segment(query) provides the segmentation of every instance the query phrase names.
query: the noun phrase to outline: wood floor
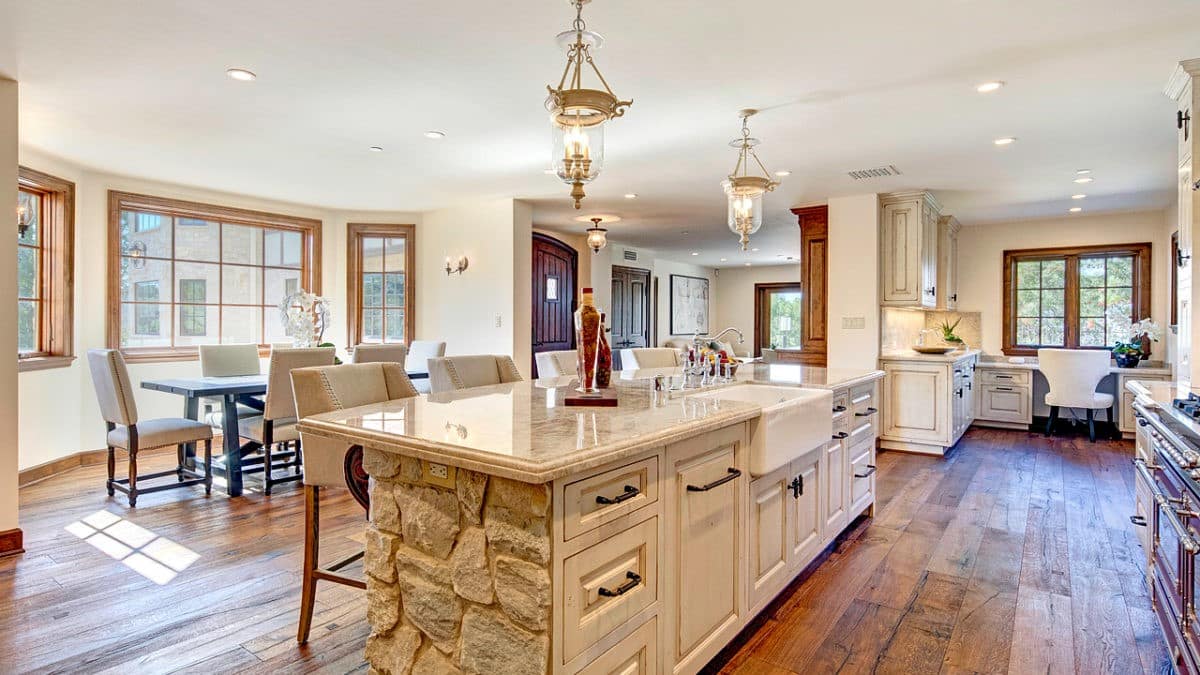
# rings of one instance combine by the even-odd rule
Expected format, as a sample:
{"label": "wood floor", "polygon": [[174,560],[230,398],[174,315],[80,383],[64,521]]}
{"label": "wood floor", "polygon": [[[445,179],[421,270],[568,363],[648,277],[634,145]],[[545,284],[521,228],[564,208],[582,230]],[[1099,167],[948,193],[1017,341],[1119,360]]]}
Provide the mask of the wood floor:
{"label": "wood floor", "polygon": [[[1127,518],[1132,511],[1132,444],[973,429],[945,460],[887,452],[879,454],[879,507],[874,521],[862,521],[809,577],[794,585],[710,667],[711,672],[776,674],[837,672],[970,673],[1165,673],[1171,671],[1141,575],[1143,555]],[[327,584],[320,589],[312,639],[306,649],[295,644],[302,534],[302,492],[286,485],[267,498],[251,478],[244,498],[204,497],[199,489],[145,495],[134,510],[103,493],[102,467],[86,467],[20,490],[27,554],[0,562],[0,672],[365,672],[361,651],[366,638],[365,601],[360,591]],[[326,557],[341,556],[362,545],[362,511],[346,494],[322,504]]]}

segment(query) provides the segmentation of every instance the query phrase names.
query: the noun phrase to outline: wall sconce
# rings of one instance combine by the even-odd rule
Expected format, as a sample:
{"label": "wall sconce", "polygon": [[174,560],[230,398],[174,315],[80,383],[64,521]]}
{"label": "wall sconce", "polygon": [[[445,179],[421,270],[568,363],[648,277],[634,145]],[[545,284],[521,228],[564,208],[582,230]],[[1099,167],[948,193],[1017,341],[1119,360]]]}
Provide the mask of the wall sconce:
{"label": "wall sconce", "polygon": [[446,258],[444,268],[447,275],[456,274],[461,274],[469,267],[469,259],[464,255],[459,257],[454,261],[449,257]]}

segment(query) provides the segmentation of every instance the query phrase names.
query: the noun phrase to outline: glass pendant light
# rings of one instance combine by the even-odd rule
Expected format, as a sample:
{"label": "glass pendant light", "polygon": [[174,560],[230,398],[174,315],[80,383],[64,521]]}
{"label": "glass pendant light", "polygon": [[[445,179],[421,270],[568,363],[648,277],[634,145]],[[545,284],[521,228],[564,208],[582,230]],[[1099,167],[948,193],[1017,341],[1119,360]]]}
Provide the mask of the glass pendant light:
{"label": "glass pendant light", "polygon": [[[582,7],[592,0],[573,0],[576,16],[572,29],[559,34],[557,40],[567,51],[567,63],[557,87],[547,86],[548,94],[545,104],[552,121],[552,167],[559,179],[572,186],[571,195],[576,209],[581,208],[581,201],[586,196],[583,186],[595,179],[603,168],[604,156],[604,125],[611,119],[622,116],[633,101],[617,99],[593,60],[591,49],[601,47],[603,39],[599,34],[587,30],[582,17]],[[583,84],[583,67],[585,63],[592,69],[602,88],[585,88]]]}
{"label": "glass pendant light", "polygon": [[[738,160],[733,171],[722,184],[728,199],[727,224],[730,230],[739,237],[739,243],[743,251],[747,250],[749,245],[749,237],[761,228],[763,217],[763,195],[778,186],[779,182],[770,178],[770,174],[757,156],[753,148],[759,143],[758,139],[750,137],[747,120],[759,111],[752,109],[744,109],[738,113],[742,120],[742,137],[730,142],[731,147],[739,148]],[[762,172],[762,176],[750,175],[750,158]]]}
{"label": "glass pendant light", "polygon": [[593,227],[586,229],[587,235],[586,241],[588,246],[596,254],[607,245],[607,229],[600,227],[601,218],[594,217],[590,219],[593,224]]}

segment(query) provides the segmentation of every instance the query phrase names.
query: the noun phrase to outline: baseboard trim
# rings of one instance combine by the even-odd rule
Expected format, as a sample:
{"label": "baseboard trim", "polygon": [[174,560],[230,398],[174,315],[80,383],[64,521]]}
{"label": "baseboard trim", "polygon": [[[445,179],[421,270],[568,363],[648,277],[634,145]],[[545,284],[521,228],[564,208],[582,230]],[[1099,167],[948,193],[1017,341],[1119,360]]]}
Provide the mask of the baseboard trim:
{"label": "baseboard trim", "polygon": [[17,527],[6,531],[0,532],[0,557],[12,556],[24,553],[23,542],[23,531]]}
{"label": "baseboard trim", "polygon": [[[107,460],[107,449],[85,450],[59,458],[19,471],[18,486],[24,488],[54,476],[62,474],[80,467],[104,464]],[[176,450],[174,446],[163,447],[139,451],[139,457],[166,454],[174,454]],[[213,448],[215,455],[223,452],[222,439],[219,435],[213,438]],[[118,451],[118,466],[122,461],[123,451]]]}

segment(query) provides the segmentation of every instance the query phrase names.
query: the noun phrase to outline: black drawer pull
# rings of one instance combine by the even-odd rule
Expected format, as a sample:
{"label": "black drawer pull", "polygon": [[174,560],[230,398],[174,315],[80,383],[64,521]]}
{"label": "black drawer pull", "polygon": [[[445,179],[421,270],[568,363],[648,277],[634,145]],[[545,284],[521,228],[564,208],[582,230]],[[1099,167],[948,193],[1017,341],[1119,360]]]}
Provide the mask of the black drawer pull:
{"label": "black drawer pull", "polygon": [[850,435],[846,432],[838,432],[832,436],[833,439],[838,440],[847,438]]}
{"label": "black drawer pull", "polygon": [[865,412],[859,413],[855,413],[856,416],[861,417],[866,417],[876,413],[877,409],[872,407],[868,407]]}
{"label": "black drawer pull", "polygon": [[642,581],[642,577],[633,571],[627,571],[626,574],[627,581],[620,586],[615,591],[607,588],[601,587],[597,590],[599,595],[605,597],[617,597],[626,593],[639,585]]}
{"label": "black drawer pull", "polygon": [[873,474],[876,470],[876,465],[867,465],[867,471],[862,474],[855,474],[855,478],[864,478],[868,477]]}
{"label": "black drawer pull", "polygon": [[1137,421],[1138,424],[1143,427],[1148,425],[1149,423],[1146,419],[1140,416],[1138,416]]}
{"label": "black drawer pull", "polygon": [[596,496],[596,503],[604,505],[611,505],[621,503],[639,495],[640,491],[637,487],[629,485],[624,485],[624,492],[616,497],[611,498],[601,495]]}
{"label": "black drawer pull", "polygon": [[994,375],[995,379],[1009,379],[1009,380],[1013,379],[1013,375],[1005,375],[998,374]]}
{"label": "black drawer pull", "polygon": [[699,492],[708,491],[714,488],[729,482],[741,476],[741,471],[732,467],[728,468],[727,475],[721,478],[702,486],[696,486],[690,484],[686,486],[686,490],[690,492]]}
{"label": "black drawer pull", "polygon": [[1147,526],[1147,522],[1144,516],[1135,515],[1129,517],[1131,523],[1137,526],[1145,527]]}
{"label": "black drawer pull", "polygon": [[847,408],[845,406],[841,405],[837,405],[832,408],[832,412],[837,413],[845,412]]}
{"label": "black drawer pull", "polygon": [[994,388],[997,391],[1013,391],[1013,387],[1000,387],[998,386]]}

